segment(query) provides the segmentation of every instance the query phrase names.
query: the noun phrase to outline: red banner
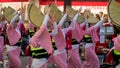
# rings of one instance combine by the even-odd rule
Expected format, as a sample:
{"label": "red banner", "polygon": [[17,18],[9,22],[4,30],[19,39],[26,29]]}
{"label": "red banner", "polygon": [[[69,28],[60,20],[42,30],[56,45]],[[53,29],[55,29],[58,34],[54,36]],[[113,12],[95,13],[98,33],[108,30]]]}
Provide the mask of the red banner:
{"label": "red banner", "polygon": [[0,2],[28,2],[28,0],[0,0]]}
{"label": "red banner", "polygon": [[[73,0],[72,5],[73,6],[107,6],[108,2],[74,2]],[[45,4],[55,3],[54,1],[49,1],[51,2],[45,1],[47,2],[40,2],[41,5],[47,5]],[[57,2],[56,3],[59,7],[60,6],[64,5],[64,2],[63,1],[59,1]]]}

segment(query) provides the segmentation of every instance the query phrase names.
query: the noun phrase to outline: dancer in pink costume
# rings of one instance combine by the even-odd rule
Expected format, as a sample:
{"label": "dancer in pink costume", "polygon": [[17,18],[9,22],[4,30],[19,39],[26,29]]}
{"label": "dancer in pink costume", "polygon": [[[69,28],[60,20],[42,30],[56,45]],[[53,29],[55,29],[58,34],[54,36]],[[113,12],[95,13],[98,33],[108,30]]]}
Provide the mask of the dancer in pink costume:
{"label": "dancer in pink costume", "polygon": [[3,55],[4,49],[4,37],[2,36],[0,36],[0,61],[4,61]]}
{"label": "dancer in pink costume", "polygon": [[65,19],[65,17],[68,15],[65,14],[60,21],[58,25],[58,27],[55,21],[53,24],[54,25],[54,29],[51,34],[52,38],[55,42],[55,45],[56,49],[54,49],[54,51],[52,55],[50,56],[49,61],[54,64],[56,64],[56,67],[59,68],[67,68],[67,54],[65,49],[66,47],[66,42],[64,38],[64,36],[60,27],[59,27],[61,22],[62,23],[63,23]]}
{"label": "dancer in pink costume", "polygon": [[[85,34],[83,29],[81,28],[77,22],[77,20],[79,13],[77,13],[74,17],[71,24],[68,28],[64,28],[63,31],[64,36],[65,36],[67,44],[66,42],[67,46],[68,52],[68,67],[66,68],[81,68],[82,66],[79,54],[79,43],[82,39],[84,35]],[[75,38],[76,42],[77,43],[72,44],[72,37]]]}
{"label": "dancer in pink costume", "polygon": [[10,22],[10,23],[6,30],[9,42],[10,46],[7,46],[8,55],[9,59],[9,63],[8,67],[11,68],[21,68],[22,67],[20,59],[20,48],[17,44],[18,40],[19,41],[21,37],[20,27],[19,27],[21,22],[23,22],[21,18],[21,21],[20,19],[18,23],[18,20],[17,20],[20,14],[21,16],[25,11],[25,7],[22,9],[21,9],[19,13],[16,11],[17,12]]}
{"label": "dancer in pink costume", "polygon": [[[38,31],[33,35],[30,41],[30,45],[29,43],[30,49],[31,47],[34,48],[30,50],[32,51],[32,50],[35,52],[32,52],[32,60],[31,68],[47,68],[48,60],[50,54],[52,54],[53,50],[51,41],[50,36],[50,35],[47,28],[47,24],[50,18],[49,17],[49,13],[47,13],[43,21],[43,23],[40,27]],[[42,54],[37,56],[33,55],[33,54],[36,53],[36,55],[41,53]],[[44,55],[46,56],[41,56]],[[42,53],[41,51],[42,49]]]}
{"label": "dancer in pink costume", "polygon": [[86,36],[87,34],[90,38],[91,35],[91,39],[90,40],[92,41],[86,42],[85,47],[85,60],[83,64],[82,68],[100,68],[100,65],[99,60],[95,52],[95,43],[99,41],[99,38],[97,34],[97,29],[101,27],[104,21],[104,19],[102,19],[102,20],[98,22],[98,23],[93,26],[90,27],[86,29]]}

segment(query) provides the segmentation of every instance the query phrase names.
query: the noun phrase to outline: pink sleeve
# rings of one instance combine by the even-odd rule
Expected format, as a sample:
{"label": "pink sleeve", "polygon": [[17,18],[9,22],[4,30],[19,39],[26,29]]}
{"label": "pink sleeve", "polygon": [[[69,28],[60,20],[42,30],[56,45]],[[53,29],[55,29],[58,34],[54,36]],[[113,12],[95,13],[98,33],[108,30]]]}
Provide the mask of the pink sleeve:
{"label": "pink sleeve", "polygon": [[60,50],[64,49],[66,46],[66,42],[61,29],[59,27],[58,29],[58,33],[52,37],[54,38],[57,49]]}
{"label": "pink sleeve", "polygon": [[2,36],[0,36],[0,61],[3,61],[4,58],[3,58],[4,46],[4,37]]}
{"label": "pink sleeve", "polygon": [[6,30],[8,38],[10,45],[13,45],[17,43],[21,37],[21,35],[17,32],[13,26],[14,25],[9,25],[7,29]]}
{"label": "pink sleeve", "polygon": [[93,43],[95,43],[99,41],[99,37],[96,29],[92,26],[93,27],[88,28],[87,30],[87,34],[91,36],[92,38]]}
{"label": "pink sleeve", "polygon": [[81,24],[80,23],[80,27],[83,29],[87,29],[86,28],[88,21],[87,20],[85,21]]}
{"label": "pink sleeve", "polygon": [[75,23],[75,28],[76,29],[72,30],[72,34],[75,39],[79,42],[81,41],[85,33],[85,31],[80,27],[78,23]]}
{"label": "pink sleeve", "polygon": [[63,33],[64,34],[68,33],[68,32],[73,30],[71,29],[73,28],[70,27],[62,29]]}
{"label": "pink sleeve", "polygon": [[44,49],[45,47],[45,49],[48,53],[52,53],[52,49],[53,51],[52,46],[50,35],[45,25],[43,24],[40,28],[33,36],[31,40],[31,42],[32,42],[36,44],[32,46],[35,47],[37,47],[42,46]]}

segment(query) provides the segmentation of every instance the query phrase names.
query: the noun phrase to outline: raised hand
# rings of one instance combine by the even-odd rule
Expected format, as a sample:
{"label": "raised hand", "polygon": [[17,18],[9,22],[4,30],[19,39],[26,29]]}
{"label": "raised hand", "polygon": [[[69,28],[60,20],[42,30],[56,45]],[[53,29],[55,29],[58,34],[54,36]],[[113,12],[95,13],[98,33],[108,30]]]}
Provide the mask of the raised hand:
{"label": "raised hand", "polygon": [[80,7],[78,11],[78,13],[81,13],[82,9],[82,7]]}

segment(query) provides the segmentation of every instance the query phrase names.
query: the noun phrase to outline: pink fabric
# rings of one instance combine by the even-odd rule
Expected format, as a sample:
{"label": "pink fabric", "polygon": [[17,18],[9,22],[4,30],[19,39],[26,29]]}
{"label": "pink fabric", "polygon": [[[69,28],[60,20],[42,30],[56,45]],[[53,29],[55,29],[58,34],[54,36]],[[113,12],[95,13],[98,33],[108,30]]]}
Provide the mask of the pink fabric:
{"label": "pink fabric", "polygon": [[48,31],[45,25],[43,24],[40,28],[33,36],[31,40],[31,43],[33,47],[37,47],[42,46],[44,49],[45,47],[45,49],[49,54],[52,53],[53,50],[51,41],[49,32]]}
{"label": "pink fabric", "polygon": [[19,33],[15,30],[14,25],[9,25],[6,31],[7,33],[8,38],[10,45],[12,45],[16,44],[21,37],[21,35],[19,35]]}
{"label": "pink fabric", "polygon": [[53,37],[55,41],[55,46],[56,46],[58,50],[62,50],[62,49],[66,48],[66,42],[62,32],[60,28],[58,28],[58,33],[55,35]]}
{"label": "pink fabric", "polygon": [[3,61],[3,54],[4,44],[4,40],[3,36],[0,36],[0,61]]}
{"label": "pink fabric", "polygon": [[67,68],[67,55],[66,51],[65,51],[61,53],[56,55],[52,54],[49,58],[49,62],[54,63],[52,64],[56,64],[56,68]]}
{"label": "pink fabric", "polygon": [[100,68],[100,65],[99,60],[94,50],[95,46],[93,45],[94,46],[90,46],[86,48],[85,49],[85,60],[83,64],[83,68]]}
{"label": "pink fabric", "polygon": [[4,31],[2,30],[6,29],[7,22],[3,21],[4,22],[0,23],[0,28],[1,30],[0,31]]}
{"label": "pink fabric", "polygon": [[82,40],[85,33],[83,29],[81,28],[77,22],[75,24],[75,28],[76,29],[72,30],[72,34],[75,39],[79,42]]}
{"label": "pink fabric", "polygon": [[8,64],[9,67],[7,68],[22,68],[22,65],[20,59],[20,48],[16,48],[16,49],[9,51],[8,52],[9,62],[9,66]]}
{"label": "pink fabric", "polygon": [[34,30],[34,25],[31,23],[29,23],[29,28],[30,30]]}
{"label": "pink fabric", "polygon": [[81,25],[80,23],[80,27],[84,30],[86,30],[86,25],[87,21],[84,21]]}
{"label": "pink fabric", "polygon": [[0,35],[2,32],[2,26],[0,26]]}
{"label": "pink fabric", "polygon": [[118,51],[120,52],[120,35],[112,39],[114,42],[114,48]]}
{"label": "pink fabric", "polygon": [[47,63],[43,64],[40,68],[47,68],[48,63],[46,62]]}
{"label": "pink fabric", "polygon": [[92,38],[93,43],[95,43],[99,41],[99,37],[97,33],[97,31],[93,26],[91,27],[86,30],[87,34],[91,36]]}
{"label": "pink fabric", "polygon": [[[68,50],[68,67],[66,68],[81,68],[82,66],[79,54],[79,48],[75,48],[75,49]],[[73,44],[73,46],[74,46],[74,45]]]}

